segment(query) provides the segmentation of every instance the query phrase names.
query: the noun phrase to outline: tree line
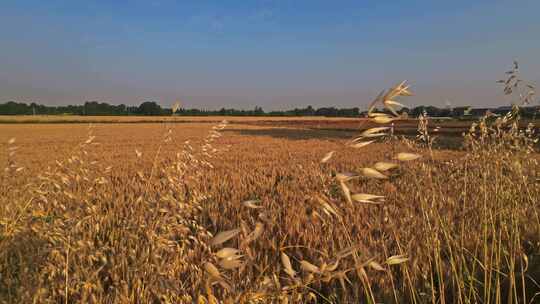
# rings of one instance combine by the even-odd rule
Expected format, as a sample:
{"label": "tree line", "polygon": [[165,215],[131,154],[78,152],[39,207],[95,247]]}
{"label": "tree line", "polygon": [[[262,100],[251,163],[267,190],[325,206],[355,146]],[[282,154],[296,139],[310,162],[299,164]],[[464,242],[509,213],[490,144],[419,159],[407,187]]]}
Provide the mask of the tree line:
{"label": "tree line", "polygon": [[[151,101],[142,102],[139,106],[113,105],[103,102],[92,101],[86,102],[82,105],[49,106],[33,103],[28,104],[19,102],[10,101],[5,103],[0,103],[0,115],[86,115],[90,116],[121,115],[140,115],[159,116],[172,115],[172,109],[161,107],[157,102]],[[218,110],[198,109],[190,109],[180,108],[173,115],[194,116],[325,116],[348,117],[356,117],[360,115],[360,108],[345,108],[325,107],[316,109],[311,106],[282,111],[264,111],[261,107],[257,106],[252,110],[228,108],[222,108]]]}
{"label": "tree line", "polygon": [[[173,114],[172,109],[161,107],[157,102],[151,101],[142,102],[139,106],[113,105],[105,102],[89,101],[81,105],[49,106],[33,103],[25,103],[11,101],[4,103],[0,103],[0,115],[77,115],[100,116],[144,115],[153,116],[165,116]],[[222,108],[218,110],[180,108],[174,114],[181,116],[315,116],[338,117],[357,117],[366,115],[365,111],[361,112],[358,107],[348,108],[325,107],[317,108],[310,106],[288,110],[272,111],[264,111],[261,107],[257,106],[252,110],[228,108]],[[417,117],[425,112],[429,117],[451,117],[482,116],[488,111],[492,113],[501,115],[509,111],[511,107],[485,108],[457,107],[453,108],[448,107],[442,108],[421,105],[413,108],[403,108],[398,111],[402,116]],[[540,109],[537,105],[537,107],[522,107],[522,116],[527,117],[533,117]]]}

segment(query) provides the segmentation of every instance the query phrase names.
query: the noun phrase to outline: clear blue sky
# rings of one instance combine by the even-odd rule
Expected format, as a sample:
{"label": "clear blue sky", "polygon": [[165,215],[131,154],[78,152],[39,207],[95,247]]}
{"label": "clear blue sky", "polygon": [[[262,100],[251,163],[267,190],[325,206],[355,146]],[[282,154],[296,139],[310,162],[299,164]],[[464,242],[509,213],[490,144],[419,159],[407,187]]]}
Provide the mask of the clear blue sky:
{"label": "clear blue sky", "polygon": [[446,99],[455,105],[503,105],[505,101],[495,83],[515,58],[520,61],[524,77],[536,82],[540,81],[540,0],[490,1],[416,1],[290,1],[268,0],[264,1],[88,0],[0,0],[0,100],[34,101],[49,104],[80,104],[87,100],[99,100],[113,103],[137,104],[146,100],[155,100],[166,106],[179,98],[188,107],[237,107],[249,109],[257,105],[267,109],[280,109],[298,106],[365,106],[379,90],[405,79],[410,80],[416,95],[404,102],[412,105],[425,104],[444,105]]}

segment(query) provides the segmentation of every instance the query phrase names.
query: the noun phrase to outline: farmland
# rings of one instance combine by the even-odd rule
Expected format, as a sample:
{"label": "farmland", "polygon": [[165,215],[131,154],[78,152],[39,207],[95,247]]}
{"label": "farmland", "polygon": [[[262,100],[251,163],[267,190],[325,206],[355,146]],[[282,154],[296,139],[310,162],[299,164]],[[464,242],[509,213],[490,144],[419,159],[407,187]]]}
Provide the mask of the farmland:
{"label": "farmland", "polygon": [[111,1],[19,0],[0,3],[0,304],[357,304],[403,303],[420,304],[540,304],[540,69],[538,37],[540,1],[300,1]]}
{"label": "farmland", "polygon": [[[538,214],[538,154],[529,152],[527,141],[515,134],[511,136],[521,145],[513,152],[495,143],[486,148],[473,139],[469,149],[458,148],[464,141],[441,135],[430,149],[412,138],[392,137],[357,149],[347,145],[366,121],[349,119],[301,120],[254,118],[232,118],[227,125],[218,126],[221,117],[173,124],[168,117],[159,123],[141,122],[22,124],[0,124],[0,163],[9,164],[1,179],[1,257],[0,300],[6,302],[163,302],[167,303],[222,300],[232,302],[352,302],[374,300],[388,302],[416,301],[475,302],[485,299],[504,302],[503,297],[532,299],[538,289],[533,282],[539,275],[538,253],[540,225]],[[385,179],[363,178],[346,181],[350,192],[384,196],[384,200],[348,201],[339,182],[341,172],[360,172],[380,161],[390,162],[399,151],[422,156],[418,160],[400,163],[398,168],[387,171]],[[335,152],[326,163],[320,161],[330,150]],[[412,120],[405,123],[410,129],[419,122]],[[232,259],[221,258],[236,249]]]}

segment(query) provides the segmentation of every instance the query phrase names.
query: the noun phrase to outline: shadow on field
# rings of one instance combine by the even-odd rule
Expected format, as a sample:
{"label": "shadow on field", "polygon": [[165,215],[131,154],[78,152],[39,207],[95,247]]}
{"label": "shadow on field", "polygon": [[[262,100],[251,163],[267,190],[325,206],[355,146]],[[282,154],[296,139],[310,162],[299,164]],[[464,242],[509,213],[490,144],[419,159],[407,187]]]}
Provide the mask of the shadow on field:
{"label": "shadow on field", "polygon": [[324,140],[347,140],[352,138],[357,132],[338,130],[324,130],[308,129],[286,128],[267,128],[263,129],[226,129],[225,132],[233,132],[240,135],[251,136],[267,136],[275,138],[293,140],[323,139]]}
{"label": "shadow on field", "polygon": [[[245,129],[237,128],[235,129],[225,129],[224,131],[246,136],[267,136],[279,139],[296,140],[307,140],[311,139],[332,140],[341,140],[346,141],[352,139],[360,133],[359,131],[332,129],[310,129],[288,128],[275,128],[253,129]],[[434,149],[453,150],[460,150],[463,143],[463,137],[452,134],[440,134],[433,144]],[[397,136],[405,136],[411,140],[415,140],[415,136],[408,134],[406,135],[398,131]]]}

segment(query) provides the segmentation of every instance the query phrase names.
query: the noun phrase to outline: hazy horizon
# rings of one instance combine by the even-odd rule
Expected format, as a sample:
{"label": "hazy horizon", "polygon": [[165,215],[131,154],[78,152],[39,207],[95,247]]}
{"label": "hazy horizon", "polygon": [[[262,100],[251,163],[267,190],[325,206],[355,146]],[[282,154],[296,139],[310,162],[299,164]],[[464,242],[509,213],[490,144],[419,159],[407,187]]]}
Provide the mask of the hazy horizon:
{"label": "hazy horizon", "polygon": [[540,29],[539,1],[457,1],[441,3],[433,1],[410,1],[403,4],[387,4],[374,1],[344,1],[339,3],[318,1],[255,1],[247,4],[240,1],[216,2],[159,0],[151,1],[67,1],[7,0],[0,4],[0,101],[35,102],[50,105],[80,104],[93,100],[119,104],[135,105],[148,100],[156,101],[166,108],[179,99],[186,108],[236,108],[251,109],[258,105],[267,110],[285,109],[308,106],[365,107],[378,91],[406,79],[411,84],[415,95],[404,102],[411,106],[426,104],[445,107],[447,100],[454,106],[501,106],[507,103],[496,80],[502,78],[514,59],[520,61],[522,77],[534,83],[540,83],[540,39],[536,38]]}

